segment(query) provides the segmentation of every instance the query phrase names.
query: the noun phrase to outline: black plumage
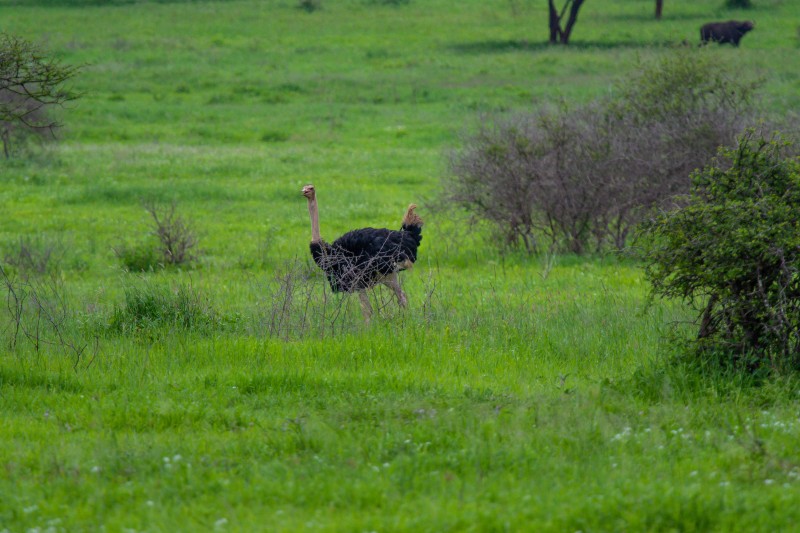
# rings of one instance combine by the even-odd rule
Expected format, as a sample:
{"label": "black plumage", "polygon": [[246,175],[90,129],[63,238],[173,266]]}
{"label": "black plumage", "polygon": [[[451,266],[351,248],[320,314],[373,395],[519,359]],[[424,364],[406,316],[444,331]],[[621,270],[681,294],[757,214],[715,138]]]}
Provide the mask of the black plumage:
{"label": "black plumage", "polygon": [[422,239],[421,226],[403,224],[400,231],[383,228],[366,228],[353,230],[343,235],[330,244],[323,241],[310,243],[311,254],[316,263],[325,273],[334,292],[350,292],[369,288],[380,282],[389,275],[410,268],[417,258],[417,250]]}

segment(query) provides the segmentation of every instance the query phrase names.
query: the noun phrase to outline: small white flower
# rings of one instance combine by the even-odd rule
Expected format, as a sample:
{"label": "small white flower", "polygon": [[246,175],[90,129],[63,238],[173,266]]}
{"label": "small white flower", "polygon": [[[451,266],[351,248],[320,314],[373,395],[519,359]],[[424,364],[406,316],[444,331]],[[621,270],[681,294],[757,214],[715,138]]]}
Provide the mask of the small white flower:
{"label": "small white flower", "polygon": [[698,471],[695,470],[689,473],[690,478],[691,477],[693,477],[697,476],[698,472]]}
{"label": "small white flower", "polygon": [[219,529],[224,527],[228,522],[227,518],[223,517],[215,521],[214,525],[215,529]]}
{"label": "small white flower", "polygon": [[29,514],[34,512],[38,510],[38,505],[34,505],[27,507],[23,508],[23,512],[26,514]]}
{"label": "small white flower", "polygon": [[719,483],[720,488],[721,487],[726,487],[730,485],[730,482],[728,481],[723,481]]}
{"label": "small white flower", "polygon": [[764,482],[765,485],[772,485],[774,482],[774,480],[770,479],[765,479]]}
{"label": "small white flower", "polygon": [[175,462],[179,462],[182,458],[183,457],[179,454],[177,454],[171,459]]}
{"label": "small white flower", "polygon": [[154,506],[154,502],[152,500],[148,500],[145,502],[148,507],[152,507]]}
{"label": "small white flower", "polygon": [[92,467],[91,470],[92,473],[98,473],[102,470],[101,469],[98,465],[96,465]]}

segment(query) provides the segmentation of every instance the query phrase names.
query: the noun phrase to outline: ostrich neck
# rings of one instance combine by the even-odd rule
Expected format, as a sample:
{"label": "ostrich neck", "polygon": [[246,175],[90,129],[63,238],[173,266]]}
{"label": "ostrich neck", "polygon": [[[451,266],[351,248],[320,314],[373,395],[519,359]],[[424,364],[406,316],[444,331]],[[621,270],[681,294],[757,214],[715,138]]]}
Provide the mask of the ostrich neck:
{"label": "ostrich neck", "polygon": [[312,199],[308,201],[308,207],[311,221],[312,235],[312,242],[317,243],[321,241],[319,222],[318,214],[317,203],[316,199]]}

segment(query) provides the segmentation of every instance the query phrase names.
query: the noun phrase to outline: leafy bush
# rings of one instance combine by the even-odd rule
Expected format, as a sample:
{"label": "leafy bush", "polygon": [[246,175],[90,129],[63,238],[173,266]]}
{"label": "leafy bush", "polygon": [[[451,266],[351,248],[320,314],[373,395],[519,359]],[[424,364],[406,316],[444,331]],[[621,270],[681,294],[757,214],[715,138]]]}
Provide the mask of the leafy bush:
{"label": "leafy bush", "polygon": [[491,221],[508,244],[536,252],[539,238],[546,237],[550,248],[579,253],[611,246],[622,249],[631,230],[652,208],[669,206],[675,195],[688,192],[690,173],[710,161],[719,146],[731,144],[746,124],[753,121],[752,104],[758,83],[741,78],[740,73],[702,50],[680,50],[640,67],[621,84],[616,96],[574,108],[564,105],[554,110],[545,109],[497,120],[486,120],[453,156],[444,189],[448,200],[469,210],[476,218]]}
{"label": "leafy bush", "polygon": [[698,335],[694,344],[698,354],[717,354],[741,367],[797,368],[800,358],[800,203],[800,158],[787,155],[789,146],[777,136],[769,140],[751,130],[741,136],[736,147],[722,150],[718,160],[692,175],[692,188],[684,207],[660,214],[643,225],[640,253],[645,262],[645,272],[655,296],[681,298],[697,308]]}

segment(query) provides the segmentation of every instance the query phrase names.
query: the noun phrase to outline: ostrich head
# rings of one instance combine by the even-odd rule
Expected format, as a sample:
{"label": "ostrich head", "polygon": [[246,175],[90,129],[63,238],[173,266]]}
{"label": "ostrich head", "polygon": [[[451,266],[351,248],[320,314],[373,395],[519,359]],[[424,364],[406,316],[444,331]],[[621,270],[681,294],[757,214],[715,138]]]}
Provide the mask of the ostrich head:
{"label": "ostrich head", "polygon": [[313,185],[310,184],[305,186],[302,189],[302,194],[309,200],[314,200],[315,198],[315,189]]}

